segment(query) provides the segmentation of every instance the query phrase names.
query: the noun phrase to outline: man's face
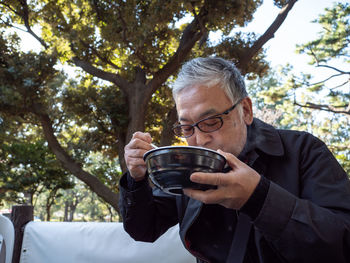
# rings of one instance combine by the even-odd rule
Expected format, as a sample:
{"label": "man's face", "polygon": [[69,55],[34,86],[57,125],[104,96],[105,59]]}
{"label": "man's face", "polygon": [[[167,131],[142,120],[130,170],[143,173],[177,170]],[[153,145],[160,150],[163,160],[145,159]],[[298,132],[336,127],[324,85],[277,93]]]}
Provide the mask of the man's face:
{"label": "man's face", "polygon": [[[239,105],[227,115],[221,115],[223,121],[223,125],[219,130],[209,133],[202,132],[196,126],[194,129],[194,134],[190,137],[186,139],[189,146],[198,146],[216,150],[220,149],[226,152],[229,152],[237,156],[242,150],[246,142],[247,130],[246,125],[251,124],[253,118],[251,102],[248,97],[242,100],[243,114],[239,114]],[[205,118],[221,113],[230,108],[233,104],[222,89],[218,86],[208,87],[194,86],[189,88],[186,88],[177,95],[176,104],[180,124],[192,124]]]}

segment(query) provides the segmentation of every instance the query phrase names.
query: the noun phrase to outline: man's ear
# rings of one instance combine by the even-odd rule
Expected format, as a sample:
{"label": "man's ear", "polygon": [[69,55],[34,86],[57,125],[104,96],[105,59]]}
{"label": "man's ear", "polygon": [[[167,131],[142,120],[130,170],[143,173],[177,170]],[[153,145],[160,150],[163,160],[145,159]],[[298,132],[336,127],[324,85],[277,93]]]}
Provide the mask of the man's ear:
{"label": "man's ear", "polygon": [[245,121],[246,125],[250,125],[253,121],[253,113],[252,102],[250,98],[249,97],[245,97],[241,102],[243,111],[243,120]]}

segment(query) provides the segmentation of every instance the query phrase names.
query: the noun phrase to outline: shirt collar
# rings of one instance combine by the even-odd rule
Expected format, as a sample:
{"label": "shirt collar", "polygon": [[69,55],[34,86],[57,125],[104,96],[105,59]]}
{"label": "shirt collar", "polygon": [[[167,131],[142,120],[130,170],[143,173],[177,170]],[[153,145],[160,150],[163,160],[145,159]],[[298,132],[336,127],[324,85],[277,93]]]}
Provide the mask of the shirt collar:
{"label": "shirt collar", "polygon": [[247,141],[242,151],[241,155],[245,155],[254,150],[258,149],[263,152],[269,155],[276,156],[280,156],[284,155],[284,150],[282,142],[279,134],[277,130],[272,126],[254,117],[253,123],[247,127]]}

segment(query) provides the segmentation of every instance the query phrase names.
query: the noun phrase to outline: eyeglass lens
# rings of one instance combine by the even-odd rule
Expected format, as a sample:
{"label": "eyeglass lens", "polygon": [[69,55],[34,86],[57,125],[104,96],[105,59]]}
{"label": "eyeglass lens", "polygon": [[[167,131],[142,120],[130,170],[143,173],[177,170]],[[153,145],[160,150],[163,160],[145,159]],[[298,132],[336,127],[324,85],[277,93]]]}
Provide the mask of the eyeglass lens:
{"label": "eyeglass lens", "polygon": [[212,118],[205,119],[199,122],[194,125],[179,125],[173,128],[175,134],[180,137],[190,137],[194,132],[194,127],[196,127],[203,132],[207,132],[208,133],[213,132],[221,128],[223,124],[222,118],[220,117],[210,117]]}

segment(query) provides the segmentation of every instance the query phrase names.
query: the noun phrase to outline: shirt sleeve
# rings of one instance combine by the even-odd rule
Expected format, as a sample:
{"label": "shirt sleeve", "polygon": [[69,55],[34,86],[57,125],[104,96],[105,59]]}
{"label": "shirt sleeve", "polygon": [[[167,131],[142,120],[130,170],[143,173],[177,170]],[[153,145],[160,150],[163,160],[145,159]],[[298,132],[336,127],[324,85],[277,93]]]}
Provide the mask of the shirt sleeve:
{"label": "shirt sleeve", "polygon": [[121,177],[119,184],[119,203],[120,215],[122,216],[124,229],[135,241],[153,242],[170,228],[178,222],[176,203],[174,197],[169,195],[165,196],[158,196],[153,194],[153,190],[149,184],[147,179],[136,182],[132,178],[127,172]]}
{"label": "shirt sleeve", "polygon": [[143,180],[137,181],[136,181],[131,177],[129,173],[126,173],[127,189],[131,191],[133,191],[140,187],[145,186],[146,183],[147,185],[147,179],[146,179],[147,177],[146,176]]}

